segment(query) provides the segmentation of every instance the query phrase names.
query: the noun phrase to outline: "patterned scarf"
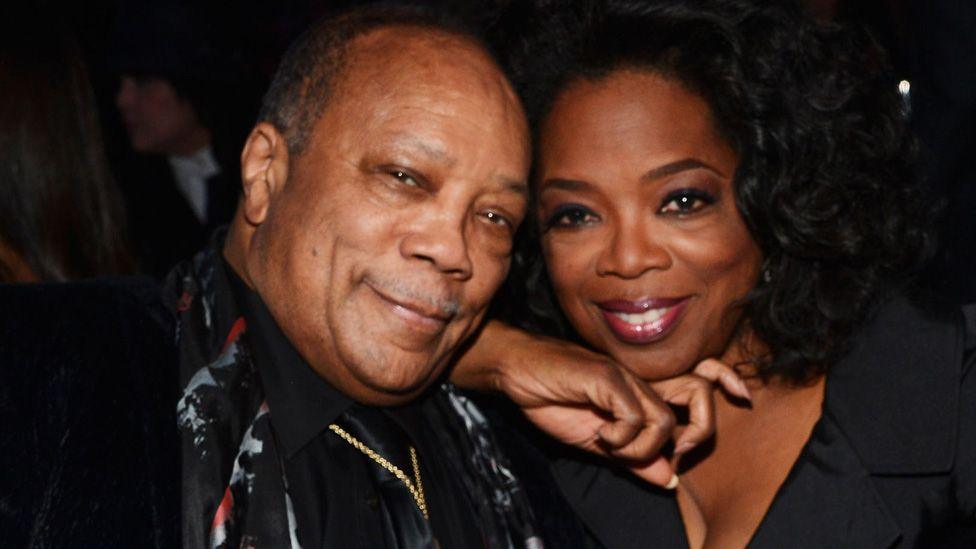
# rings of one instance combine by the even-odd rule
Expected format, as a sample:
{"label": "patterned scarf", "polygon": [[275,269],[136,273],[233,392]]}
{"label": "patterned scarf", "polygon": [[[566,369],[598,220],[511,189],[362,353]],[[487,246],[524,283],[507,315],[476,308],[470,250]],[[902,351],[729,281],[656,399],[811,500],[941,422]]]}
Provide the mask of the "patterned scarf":
{"label": "patterned scarf", "polygon": [[[177,409],[183,459],[183,546],[188,549],[253,547],[258,548],[300,547],[285,470],[263,390],[249,347],[245,320],[233,300],[219,252],[223,240],[218,234],[213,245],[174,270],[167,280],[164,298],[177,317],[177,342],[180,354],[180,377],[183,390]],[[434,393],[435,411],[425,416],[447,455],[452,470],[467,491],[489,548],[542,548],[525,494],[498,448],[486,420],[477,407],[448,383]]]}

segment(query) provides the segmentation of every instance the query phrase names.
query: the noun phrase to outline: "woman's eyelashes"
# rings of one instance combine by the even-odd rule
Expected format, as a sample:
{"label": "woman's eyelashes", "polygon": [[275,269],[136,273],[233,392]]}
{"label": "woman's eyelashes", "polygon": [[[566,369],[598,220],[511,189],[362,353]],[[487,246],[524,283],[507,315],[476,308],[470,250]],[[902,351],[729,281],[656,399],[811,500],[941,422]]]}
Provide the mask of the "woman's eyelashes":
{"label": "woman's eyelashes", "polygon": [[663,199],[657,213],[672,215],[676,215],[680,216],[694,213],[716,202],[716,197],[712,194],[703,190],[695,188],[687,188],[676,190],[671,192]]}
{"label": "woman's eyelashes", "polygon": [[[673,191],[667,194],[656,211],[657,214],[672,216],[684,216],[696,213],[713,204],[717,201],[716,196],[709,192],[698,188],[686,188]],[[543,226],[544,230],[564,228],[577,228],[595,224],[601,221],[599,215],[589,208],[580,204],[572,203],[558,205],[545,219]]]}
{"label": "woman's eyelashes", "polygon": [[556,207],[554,211],[547,217],[543,227],[547,230],[553,228],[567,228],[578,227],[595,223],[599,221],[599,217],[594,212],[588,208],[579,204],[564,204]]}

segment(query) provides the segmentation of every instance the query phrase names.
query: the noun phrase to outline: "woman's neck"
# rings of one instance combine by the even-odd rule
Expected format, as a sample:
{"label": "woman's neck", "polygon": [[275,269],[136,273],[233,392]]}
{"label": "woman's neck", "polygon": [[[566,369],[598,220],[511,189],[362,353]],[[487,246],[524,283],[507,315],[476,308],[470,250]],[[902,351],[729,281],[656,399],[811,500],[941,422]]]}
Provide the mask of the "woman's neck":
{"label": "woman's neck", "polygon": [[768,357],[768,348],[752,334],[738,335],[720,359],[736,366],[751,391],[751,402],[742,401],[717,390],[715,394],[716,433],[713,438],[675,463],[680,477],[678,500],[691,547],[746,546],[800,454],[821,414],[824,380],[822,376],[808,384],[798,385],[780,377],[760,376],[757,357]]}

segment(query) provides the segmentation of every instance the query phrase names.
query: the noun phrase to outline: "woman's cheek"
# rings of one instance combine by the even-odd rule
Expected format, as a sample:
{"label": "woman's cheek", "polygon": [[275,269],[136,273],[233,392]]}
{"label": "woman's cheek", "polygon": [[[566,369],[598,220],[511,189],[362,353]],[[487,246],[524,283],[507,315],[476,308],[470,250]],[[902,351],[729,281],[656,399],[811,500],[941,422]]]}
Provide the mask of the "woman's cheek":
{"label": "woman's cheek", "polygon": [[751,278],[748,274],[758,269],[761,253],[739,216],[733,211],[712,218],[710,223],[694,226],[686,226],[684,230],[672,231],[669,239],[671,252],[679,262],[691,269],[702,282],[722,281],[727,276]]}

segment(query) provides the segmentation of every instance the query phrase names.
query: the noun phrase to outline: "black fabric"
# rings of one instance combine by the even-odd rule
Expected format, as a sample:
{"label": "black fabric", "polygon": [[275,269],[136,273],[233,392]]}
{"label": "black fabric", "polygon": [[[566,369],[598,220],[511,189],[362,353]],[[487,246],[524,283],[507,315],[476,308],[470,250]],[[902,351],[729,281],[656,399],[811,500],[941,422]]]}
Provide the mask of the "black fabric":
{"label": "black fabric", "polygon": [[[748,546],[759,548],[963,547],[972,546],[976,521],[976,375],[963,317],[957,310],[930,310],[900,296],[885,305],[865,329],[850,355],[828,372],[822,416]],[[688,547],[674,494],[642,485],[625,473],[572,456],[555,461],[553,471],[565,494],[596,540],[608,548],[646,547],[649,539],[662,547]]]}
{"label": "black fabric", "polygon": [[[412,493],[405,484],[390,471],[370,459],[368,465],[378,498],[384,533],[389,537],[385,541],[385,546],[392,547],[436,549],[435,536],[431,524],[423,515]],[[343,413],[338,423],[347,432],[412,478],[413,474],[409,450],[412,443],[403,431],[391,419],[378,409],[355,405]],[[449,546],[464,547],[456,540],[450,540]],[[433,508],[446,509],[447,501],[441,500],[442,507],[434,504]],[[452,501],[466,506],[463,496]],[[473,524],[471,516],[467,524]],[[432,486],[428,478],[428,487]],[[471,546],[470,539],[467,546]]]}
{"label": "black fabric", "polygon": [[134,155],[123,163],[117,175],[125,204],[130,237],[140,265],[147,274],[161,280],[175,264],[188,258],[207,245],[210,234],[218,227],[229,222],[236,208],[240,187],[239,170],[232,155],[215,154],[221,172],[207,180],[207,223],[201,223],[194,214],[187,200],[178,189],[173,171],[164,155]]}
{"label": "black fabric", "polygon": [[[550,438],[530,423],[516,405],[501,396],[484,394],[475,397],[476,403],[485,410],[499,443],[510,458],[514,475],[522,480],[524,488],[533,508],[537,510],[537,520],[541,531],[545,532],[546,549],[582,549],[600,546],[588,531],[566,499],[551,470],[555,456],[566,456],[570,451],[566,447]],[[585,455],[579,454],[580,459],[586,459]]]}
{"label": "black fabric", "polygon": [[[271,495],[271,505],[252,507],[259,516],[286,517],[285,478],[272,476],[249,492],[244,484],[228,487],[236,461],[246,469],[249,456],[215,465],[212,473],[222,480],[214,507],[188,506],[182,511],[209,518],[192,522],[183,532],[181,512],[182,488],[197,490],[207,488],[196,480],[184,485],[184,465],[177,422],[203,420],[188,415],[178,378],[179,362],[211,365],[221,356],[231,360],[247,358],[248,346],[233,345],[244,327],[231,292],[210,292],[221,269],[209,269],[220,240],[219,234],[209,251],[183,267],[194,276],[174,278],[180,291],[167,293],[163,306],[158,286],[150,279],[127,279],[66,284],[0,286],[0,547],[180,547],[186,537],[208,543],[217,505],[225,495],[242,502]],[[420,407],[407,407],[391,416],[419,447],[442,447],[448,454],[448,466],[421,473],[439,487],[457,481],[475,509],[485,539],[465,547],[541,547],[531,515],[509,461],[495,451],[494,435],[467,398],[447,385]],[[211,433],[237,449],[250,428],[252,442],[272,433],[268,414],[254,394],[257,378],[252,370],[209,370],[226,387],[247,398],[210,401],[254,421],[231,421]],[[530,478],[532,500],[545,517],[541,538],[570,542],[549,547],[576,547],[564,521],[552,521],[551,512],[565,516],[568,508],[553,491],[536,491],[540,479]],[[515,471],[544,472],[543,462],[532,447],[514,448]],[[435,532],[443,530],[437,522],[458,523],[459,505],[431,509]],[[374,514],[380,500],[367,491],[345,504],[363,507],[362,515]],[[258,535],[285,533],[285,543],[257,547],[288,547],[288,522],[270,521]],[[331,522],[354,536],[340,547],[363,546],[355,535],[364,525]],[[368,474],[359,455],[352,454],[345,475]],[[312,494],[327,489],[328,480],[321,474],[305,488]],[[321,453],[309,459],[324,461],[343,455],[312,445]],[[175,347],[176,338],[193,340],[199,345]],[[297,510],[317,518],[322,510]],[[182,416],[176,416],[176,402],[184,403]],[[175,324],[172,312],[184,318]],[[253,538],[237,540],[246,546]]]}
{"label": "black fabric", "polygon": [[[476,518],[455,476],[438,474],[447,468],[441,446],[428,434],[422,411],[427,395],[406,406],[378,410],[359,406],[312,371],[277,326],[259,295],[245,285],[226,263],[222,263],[232,295],[240,303],[248,328],[248,340],[270,412],[270,422],[280,446],[291,499],[295,509],[298,540],[303,547],[374,546],[413,548],[432,547],[434,534],[442,548],[481,546],[482,542]],[[408,446],[417,446],[430,508],[437,509],[428,525],[405,486],[328,429],[330,423],[338,423],[411,475]],[[359,524],[363,527],[346,531],[334,525]]]}
{"label": "black fabric", "polygon": [[177,385],[171,323],[159,300],[158,288],[151,280],[123,279],[80,283],[0,286],[0,522],[0,545],[7,547],[57,548],[72,547],[126,548],[139,547],[171,548],[179,546],[179,457],[174,407]]}
{"label": "black fabric", "polygon": [[[221,254],[219,235],[211,246],[171,273],[163,297],[176,314],[182,390],[177,409],[183,456],[183,547],[299,547],[322,546],[363,547],[400,547],[392,514],[373,486],[372,463],[345,442],[317,425],[297,427],[286,446],[276,428],[276,412],[272,391],[289,386],[289,377],[311,369],[293,351],[279,353],[278,346],[290,347],[272,321],[248,320],[235,302]],[[432,527],[443,547],[541,547],[532,515],[517,479],[511,475],[507,459],[500,454],[480,410],[446,383],[414,405],[384,412],[401,427],[418,448],[431,499]],[[283,384],[264,384],[265,367],[271,365]],[[271,357],[261,360],[262,346]],[[309,432],[314,435],[308,443],[301,442]],[[293,409],[299,414],[304,408],[300,402]],[[476,540],[467,537],[469,532],[479,532]],[[464,537],[453,537],[458,528]],[[467,504],[474,512],[465,514]]]}

